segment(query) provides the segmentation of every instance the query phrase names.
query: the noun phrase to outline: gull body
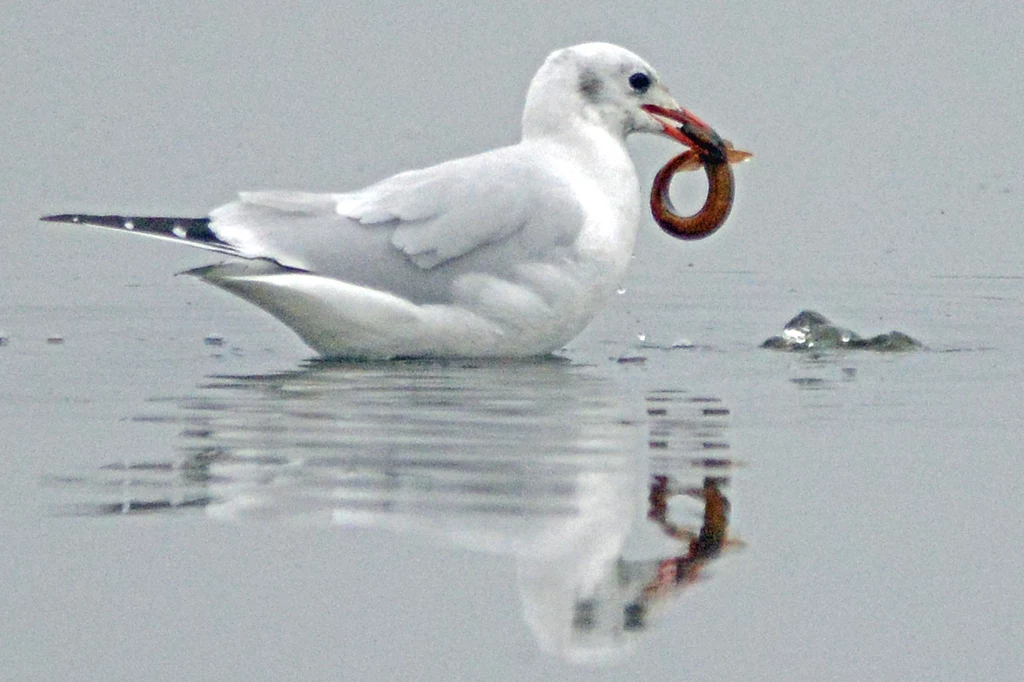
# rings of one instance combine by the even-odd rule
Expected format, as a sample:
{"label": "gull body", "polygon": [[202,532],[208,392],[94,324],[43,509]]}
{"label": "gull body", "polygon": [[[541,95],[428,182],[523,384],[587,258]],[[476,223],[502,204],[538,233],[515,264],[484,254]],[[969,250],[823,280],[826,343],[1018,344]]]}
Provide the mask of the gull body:
{"label": "gull body", "polygon": [[321,356],[336,358],[451,357],[509,357],[547,354],[560,348],[588,324],[623,279],[633,250],[641,216],[641,196],[635,169],[624,142],[634,132],[661,133],[693,145],[643,106],[651,106],[676,121],[704,126],[677,105],[647,62],[621,47],[593,42],[552,52],[531,82],[524,109],[521,141],[517,144],[399,174],[355,192],[327,194],[284,191],[247,192],[203,218],[158,218],[72,214],[49,216],[44,220],[94,225],[169,239],[234,257],[228,261],[188,272],[259,306],[291,328]]}

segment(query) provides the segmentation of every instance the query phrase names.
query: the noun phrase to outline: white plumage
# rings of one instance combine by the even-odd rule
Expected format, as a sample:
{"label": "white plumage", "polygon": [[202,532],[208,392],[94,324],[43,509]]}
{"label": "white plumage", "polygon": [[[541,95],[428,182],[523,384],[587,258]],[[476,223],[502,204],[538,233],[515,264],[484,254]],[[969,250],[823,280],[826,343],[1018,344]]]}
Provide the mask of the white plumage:
{"label": "white plumage", "polygon": [[524,110],[520,143],[423,169],[400,173],[354,193],[326,194],[281,191],[240,193],[239,200],[214,210],[207,219],[174,219],[68,214],[47,219],[119,228],[178,241],[242,258],[189,272],[264,309],[293,329],[310,346],[326,357],[389,358],[399,356],[530,356],[556,351],[584,328],[620,283],[632,253],[640,220],[641,198],[635,170],[625,146],[625,137],[634,132],[673,134],[663,118],[642,110],[645,104],[676,112],[675,120],[688,120],[648,64],[626,49],[595,42],[559,50],[550,55],[531,82]]}

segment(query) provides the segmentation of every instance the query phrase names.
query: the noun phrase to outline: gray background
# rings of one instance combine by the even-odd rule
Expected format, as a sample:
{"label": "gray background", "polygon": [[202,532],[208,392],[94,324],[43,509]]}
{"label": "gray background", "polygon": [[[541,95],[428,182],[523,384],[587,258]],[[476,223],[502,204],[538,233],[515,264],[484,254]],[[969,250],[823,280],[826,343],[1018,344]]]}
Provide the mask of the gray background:
{"label": "gray background", "polygon": [[[351,189],[403,169],[516,141],[522,96],[535,68],[552,48],[595,38],[623,44],[654,63],[681,102],[758,156],[756,164],[744,172],[737,216],[755,226],[673,254],[680,262],[696,252],[705,263],[727,262],[740,269],[799,267],[832,272],[839,254],[860,273],[883,275],[908,269],[942,272],[1012,272],[1021,262],[1020,240],[1012,239],[1013,187],[1019,176],[1021,81],[1017,76],[1023,8],[1017,3],[773,3],[764,7],[675,3],[541,3],[523,8],[404,3],[237,4],[233,3],[79,3],[62,6],[15,3],[4,23],[4,186],[11,190],[2,215],[19,254],[40,234],[31,220],[41,211],[112,209],[200,214],[230,199],[239,188],[288,187],[329,190]],[[4,264],[4,278],[33,273],[39,257],[68,268],[50,242]],[[672,147],[660,139],[635,141],[641,171],[649,178]],[[135,253],[139,245],[60,232],[60,241],[79,240],[113,259]],[[67,247],[92,277],[98,276],[75,242]]]}
{"label": "gray background", "polygon": [[[1020,679],[1020,500],[1021,269],[1022,3],[1018,2],[541,3],[522,7],[505,4],[135,2],[7,3],[0,31],[0,231],[0,329],[11,341],[0,349],[0,541],[0,658],[10,679],[528,679],[662,676],[737,679]],[[523,94],[533,72],[551,49],[589,39],[620,43],[650,60],[679,100],[756,158],[738,171],[739,195],[730,223],[713,240],[681,246],[646,224],[626,292],[567,350],[571,360],[595,365],[622,388],[622,410],[633,412],[652,389],[681,389],[723,397],[735,415],[729,437],[734,457],[744,461],[735,485],[736,524],[751,546],[677,604],[635,655],[606,670],[581,670],[539,653],[523,623],[509,559],[382,532],[214,522],[195,516],[87,520],[54,517],[42,481],[47,474],[89,470],[124,459],[165,461],[181,451],[177,424],[135,420],[167,401],[200,393],[208,375],[292,369],[310,354],[288,331],[256,310],[173,272],[211,262],[207,255],[155,242],[36,223],[40,214],[75,210],[200,215],[247,188],[343,191],[398,171],[516,141]],[[900,328],[926,340],[933,350],[908,358],[843,358],[811,362],[755,350],[801,307],[813,307],[868,333]],[[644,184],[676,148],[662,139],[631,141]],[[704,345],[694,353],[660,354],[637,346],[637,333],[664,345],[684,336]],[[634,352],[651,354],[647,366],[623,369],[607,358]],[[201,343],[212,332],[230,340],[224,353]]]}

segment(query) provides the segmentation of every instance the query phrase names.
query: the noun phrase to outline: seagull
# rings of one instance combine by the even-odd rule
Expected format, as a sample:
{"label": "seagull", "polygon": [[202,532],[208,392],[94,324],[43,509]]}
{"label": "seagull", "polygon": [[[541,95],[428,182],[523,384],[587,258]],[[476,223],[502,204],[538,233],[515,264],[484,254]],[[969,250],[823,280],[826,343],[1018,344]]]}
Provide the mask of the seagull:
{"label": "seagull", "polygon": [[607,43],[588,43],[557,50],[549,55],[530,83],[523,112],[521,140],[517,144],[395,175],[357,191],[336,194],[289,191],[248,191],[202,218],[67,214],[45,216],[41,220],[95,226],[170,240],[233,258],[186,272],[260,307],[292,329],[307,345],[326,358],[383,359],[414,357],[527,357],[554,353],[581,332],[620,285],[633,252],[641,217],[640,185],[624,140],[632,133],[662,134],[702,153],[722,155],[722,141],[707,124],[677,104],[650,64],[626,49]]}

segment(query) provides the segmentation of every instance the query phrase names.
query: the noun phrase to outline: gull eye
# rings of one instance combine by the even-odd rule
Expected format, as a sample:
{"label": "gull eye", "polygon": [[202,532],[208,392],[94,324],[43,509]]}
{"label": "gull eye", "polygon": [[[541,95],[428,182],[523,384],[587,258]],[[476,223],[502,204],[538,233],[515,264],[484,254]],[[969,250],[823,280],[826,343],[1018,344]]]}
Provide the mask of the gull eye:
{"label": "gull eye", "polygon": [[651,79],[646,73],[638,72],[631,75],[628,80],[630,85],[633,90],[641,94],[647,91],[651,84]]}

